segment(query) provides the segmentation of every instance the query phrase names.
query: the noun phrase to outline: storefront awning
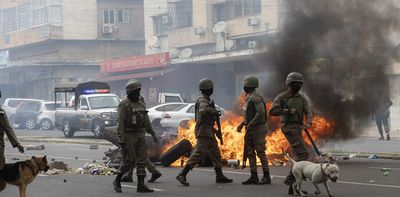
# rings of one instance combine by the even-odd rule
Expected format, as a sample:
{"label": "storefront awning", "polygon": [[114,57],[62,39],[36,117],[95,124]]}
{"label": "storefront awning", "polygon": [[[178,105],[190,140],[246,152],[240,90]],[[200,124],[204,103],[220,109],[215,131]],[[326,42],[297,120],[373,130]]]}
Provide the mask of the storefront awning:
{"label": "storefront awning", "polygon": [[143,78],[159,76],[172,71],[176,70],[178,68],[170,68],[172,69],[159,70],[155,71],[143,72],[130,74],[111,76],[101,76],[95,80],[100,81],[106,82],[113,81],[125,80],[134,79],[139,79]]}

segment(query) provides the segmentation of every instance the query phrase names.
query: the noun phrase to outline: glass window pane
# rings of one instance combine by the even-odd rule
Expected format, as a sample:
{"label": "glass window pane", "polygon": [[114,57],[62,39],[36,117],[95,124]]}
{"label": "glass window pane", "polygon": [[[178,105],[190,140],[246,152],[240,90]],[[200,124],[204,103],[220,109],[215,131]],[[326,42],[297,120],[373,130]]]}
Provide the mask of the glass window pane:
{"label": "glass window pane", "polygon": [[124,13],[122,13],[123,17],[123,21],[121,22],[125,23],[129,23],[130,21],[130,14],[129,10],[125,10],[127,9],[121,11]]}
{"label": "glass window pane", "polygon": [[118,15],[117,19],[118,17],[118,22],[121,23],[123,22],[123,14],[122,10],[118,10],[117,15]]}
{"label": "glass window pane", "polygon": [[60,6],[51,6],[50,9],[50,24],[61,24],[62,22],[62,7]]}
{"label": "glass window pane", "polygon": [[109,14],[109,13],[106,9],[104,12],[104,24],[109,24],[109,16],[108,18]]}
{"label": "glass window pane", "polygon": [[261,0],[253,0],[254,15],[255,14],[261,14],[262,5]]}
{"label": "glass window pane", "polygon": [[114,24],[115,22],[115,14],[113,10],[110,10],[109,13],[109,20],[110,24]]}

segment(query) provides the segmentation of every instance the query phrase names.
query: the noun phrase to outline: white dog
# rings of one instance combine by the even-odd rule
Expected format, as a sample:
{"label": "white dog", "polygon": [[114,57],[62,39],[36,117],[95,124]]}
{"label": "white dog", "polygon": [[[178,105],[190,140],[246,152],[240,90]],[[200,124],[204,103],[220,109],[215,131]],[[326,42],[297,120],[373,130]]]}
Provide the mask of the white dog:
{"label": "white dog", "polygon": [[334,197],[330,191],[326,181],[330,180],[335,183],[339,177],[339,168],[337,164],[333,163],[324,163],[318,164],[307,161],[301,161],[297,162],[294,160],[287,154],[287,156],[293,164],[292,168],[292,172],[296,180],[296,181],[293,185],[295,192],[303,197],[308,196],[301,191],[302,180],[310,179],[316,189],[315,194],[317,195],[321,193],[319,189],[318,184],[323,183],[328,193],[329,197]]}

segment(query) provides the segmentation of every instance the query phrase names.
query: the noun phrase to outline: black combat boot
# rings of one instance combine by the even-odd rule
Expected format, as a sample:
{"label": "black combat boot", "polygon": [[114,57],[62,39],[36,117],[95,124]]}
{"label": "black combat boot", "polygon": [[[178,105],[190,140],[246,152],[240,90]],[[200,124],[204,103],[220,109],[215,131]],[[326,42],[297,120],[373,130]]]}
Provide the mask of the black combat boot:
{"label": "black combat boot", "polygon": [[162,174],[158,171],[154,171],[156,172],[153,172],[151,177],[149,181],[148,179],[148,182],[152,183],[156,181],[156,180],[162,176]]}
{"label": "black combat boot", "polygon": [[284,181],[284,185],[285,184],[289,186],[291,186],[294,182],[295,184],[295,178],[293,174],[292,175],[292,171],[290,171],[288,175]]}
{"label": "black combat boot", "polygon": [[149,188],[144,184],[144,180],[145,176],[138,176],[137,192],[142,193],[148,193],[153,192],[155,191]]}
{"label": "black combat boot", "polygon": [[133,182],[133,172],[130,172],[126,174],[121,178],[121,182]]}
{"label": "black combat boot", "polygon": [[264,174],[262,179],[261,180],[258,184],[261,185],[267,184],[271,184],[271,177],[269,171],[270,170],[264,170]]}
{"label": "black combat boot", "polygon": [[233,180],[228,178],[224,176],[221,168],[215,168],[216,176],[216,183],[232,183],[233,181]]}
{"label": "black combat boot", "polygon": [[121,184],[121,179],[123,175],[124,174],[118,173],[115,180],[113,182],[114,190],[119,193],[123,192],[122,191]]}
{"label": "black combat boot", "polygon": [[188,182],[187,183],[186,176],[191,169],[192,168],[188,165],[185,165],[185,166],[176,178],[181,184],[185,186],[189,186],[190,185]]}
{"label": "black combat boot", "polygon": [[247,180],[241,183],[244,185],[257,184],[258,184],[259,180],[258,176],[257,171],[251,171],[251,177]]}
{"label": "black combat boot", "polygon": [[387,141],[390,141],[390,134],[387,134]]}

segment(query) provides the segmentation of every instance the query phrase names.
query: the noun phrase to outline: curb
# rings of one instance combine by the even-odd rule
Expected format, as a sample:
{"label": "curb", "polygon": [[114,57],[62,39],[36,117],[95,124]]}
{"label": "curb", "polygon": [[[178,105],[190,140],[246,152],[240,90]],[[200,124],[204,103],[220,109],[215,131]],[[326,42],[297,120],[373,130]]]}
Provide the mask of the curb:
{"label": "curb", "polygon": [[74,139],[60,138],[40,137],[19,137],[19,141],[22,142],[27,142],[52,143],[59,143],[76,144],[95,145],[103,145],[108,146],[112,146],[114,145],[110,142],[105,140],[97,139],[90,140],[84,139]]}
{"label": "curb", "polygon": [[[385,159],[400,160],[400,153],[382,153],[364,152],[357,152],[337,151],[338,152],[332,151],[326,151],[333,155],[337,157],[349,156],[351,154],[355,154],[356,156],[356,158],[369,158],[372,154],[376,155],[377,159]],[[349,160],[351,160],[350,158]]]}

